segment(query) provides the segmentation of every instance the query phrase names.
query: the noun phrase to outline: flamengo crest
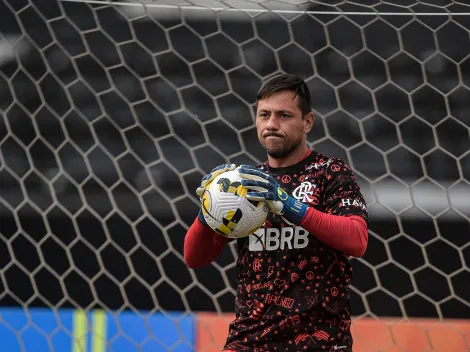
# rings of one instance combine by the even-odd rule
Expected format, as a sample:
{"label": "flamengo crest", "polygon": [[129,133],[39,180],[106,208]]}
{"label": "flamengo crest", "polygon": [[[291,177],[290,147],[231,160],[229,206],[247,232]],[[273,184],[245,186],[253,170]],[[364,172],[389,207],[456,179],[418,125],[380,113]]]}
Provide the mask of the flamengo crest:
{"label": "flamengo crest", "polygon": [[312,182],[305,181],[292,192],[292,196],[298,200],[305,203],[310,203],[314,201],[314,196],[313,198],[315,187],[316,189],[316,185],[311,183]]}

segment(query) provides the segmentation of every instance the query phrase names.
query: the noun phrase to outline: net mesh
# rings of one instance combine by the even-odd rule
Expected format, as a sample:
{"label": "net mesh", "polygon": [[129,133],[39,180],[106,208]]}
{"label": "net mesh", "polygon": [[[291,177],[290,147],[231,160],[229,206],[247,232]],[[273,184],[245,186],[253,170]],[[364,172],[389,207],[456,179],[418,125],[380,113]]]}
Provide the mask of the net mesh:
{"label": "net mesh", "polygon": [[[233,312],[237,254],[234,244],[227,247],[216,262],[203,269],[189,270],[182,259],[184,234],[198,212],[198,200],[194,192],[202,177],[215,166],[226,162],[255,164],[265,159],[264,151],[259,147],[254,127],[253,100],[262,81],[277,72],[288,72],[304,77],[311,91],[317,121],[307,140],[313,149],[345,159],[354,169],[369,207],[371,220],[368,251],[362,259],[353,259],[352,309],[356,326],[364,317],[381,323],[386,339],[361,338],[359,328],[355,330],[358,351],[398,351],[406,345],[390,316],[405,320],[422,316],[440,321],[470,317],[470,206],[470,150],[468,102],[470,98],[470,5],[465,1],[364,1],[359,4],[347,1],[163,1],[155,2],[7,0],[0,5],[0,185],[0,306],[63,308],[104,309],[116,320],[126,311],[134,311],[149,321],[156,313],[170,316],[176,330],[186,315],[201,311]],[[145,339],[133,339],[121,330],[104,340],[108,350],[119,350],[115,342],[126,343],[126,351],[192,350],[183,337],[171,342],[146,327]],[[443,333],[452,337],[454,351],[470,350],[470,343],[464,329],[409,325],[421,350],[439,350]],[[43,331],[31,318],[21,326],[14,326],[0,315],[0,330],[13,332],[20,350],[25,350],[25,330],[39,330],[50,349],[56,332],[68,329],[59,317],[55,331]],[[86,350],[81,334],[66,331],[76,339],[74,352]],[[219,347],[216,335],[200,351]]]}

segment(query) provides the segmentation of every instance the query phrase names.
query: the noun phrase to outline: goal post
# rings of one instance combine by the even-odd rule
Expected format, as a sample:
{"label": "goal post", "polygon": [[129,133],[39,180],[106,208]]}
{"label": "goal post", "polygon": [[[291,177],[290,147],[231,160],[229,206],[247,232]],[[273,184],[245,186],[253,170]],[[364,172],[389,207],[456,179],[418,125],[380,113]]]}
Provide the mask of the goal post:
{"label": "goal post", "polygon": [[369,246],[364,258],[352,259],[353,279],[351,290],[355,351],[470,351],[470,113],[470,5],[463,1],[392,0],[388,1],[212,0],[103,1],[99,0],[5,0],[0,7],[0,278],[0,344],[10,351],[56,351],[87,352],[120,351],[220,351],[234,310],[237,249],[233,242],[214,263],[196,270],[187,269],[183,256],[183,239],[200,206],[195,191],[202,177],[217,165],[227,162],[257,164],[266,157],[258,142],[254,125],[254,100],[260,84],[280,71],[300,75],[310,88],[316,120],[307,142],[313,149],[343,159],[354,169],[370,212]]}

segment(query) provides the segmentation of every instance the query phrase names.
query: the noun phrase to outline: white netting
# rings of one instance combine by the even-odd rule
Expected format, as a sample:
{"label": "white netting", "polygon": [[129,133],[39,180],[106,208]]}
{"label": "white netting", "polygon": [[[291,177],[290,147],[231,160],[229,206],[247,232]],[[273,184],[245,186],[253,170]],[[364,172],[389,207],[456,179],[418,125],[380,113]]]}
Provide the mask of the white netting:
{"label": "white netting", "polygon": [[[202,311],[233,312],[236,246],[230,245],[215,264],[193,271],[186,268],[182,255],[184,234],[198,212],[198,200],[194,192],[202,176],[215,166],[225,162],[254,164],[265,159],[254,130],[253,101],[264,78],[281,71],[302,75],[310,87],[317,120],[308,141],[315,150],[343,158],[354,168],[368,204],[371,219],[369,247],[364,258],[354,260],[353,311],[357,325],[366,316],[384,323],[386,338],[369,339],[356,330],[358,351],[384,351],[407,346],[391,317],[451,319],[470,317],[470,184],[470,148],[468,103],[470,99],[470,5],[467,1],[317,1],[99,1],[5,0],[0,6],[0,266],[0,306],[105,309],[119,326],[123,310],[137,311],[149,322],[156,313],[168,315],[178,332],[187,314]],[[0,335],[8,330],[18,341],[18,350],[27,350],[23,331],[36,328],[54,351],[53,339],[59,330],[75,335],[74,352],[81,351],[86,315],[75,315],[73,329],[58,317],[56,331],[41,329],[32,319],[17,327],[0,312]],[[122,351],[115,341],[127,341],[126,351],[191,350],[183,335],[176,341],[167,341],[146,326],[146,339],[136,340],[121,329],[105,339],[110,350]],[[428,322],[416,330],[420,348],[439,351],[439,338],[455,342],[452,351],[470,350],[464,328],[440,329],[436,335]],[[104,350],[104,344],[95,336],[96,350]],[[94,314],[97,323],[102,325],[104,317]]]}

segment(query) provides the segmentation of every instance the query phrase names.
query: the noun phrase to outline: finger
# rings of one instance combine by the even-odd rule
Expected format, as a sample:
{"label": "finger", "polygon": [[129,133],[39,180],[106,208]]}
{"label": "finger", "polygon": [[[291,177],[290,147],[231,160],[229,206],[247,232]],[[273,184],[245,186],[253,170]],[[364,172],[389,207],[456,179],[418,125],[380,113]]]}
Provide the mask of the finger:
{"label": "finger", "polygon": [[224,168],[216,170],[211,172],[212,176],[212,178],[214,178],[222,173],[224,173],[226,170],[225,166]]}
{"label": "finger", "polygon": [[249,200],[254,201],[265,201],[266,199],[267,193],[255,192],[249,192],[246,194],[246,198]]}
{"label": "finger", "polygon": [[253,199],[256,200],[263,200],[268,201],[273,200],[273,193],[271,192],[247,192],[247,196],[246,194],[247,199],[251,199],[248,197],[253,197],[258,198],[260,199]]}
{"label": "finger", "polygon": [[205,176],[201,179],[201,183],[209,180],[212,178],[212,173],[209,174]]}
{"label": "finger", "polygon": [[262,193],[266,193],[270,191],[265,188],[257,186],[247,186],[244,188],[246,188],[250,191],[254,191]]}
{"label": "finger", "polygon": [[269,183],[256,181],[254,180],[247,180],[245,179],[241,181],[242,185],[243,186],[251,190],[257,191],[260,192],[268,192],[271,188]]}
{"label": "finger", "polygon": [[211,172],[211,179],[213,179],[223,173],[229,171],[233,170],[237,167],[236,166],[235,164],[224,164],[220,166]]}
{"label": "finger", "polygon": [[226,171],[230,171],[235,170],[236,166],[235,164],[222,164],[211,170],[212,171],[201,179],[201,186],[205,187],[212,180],[222,173]]}
{"label": "finger", "polygon": [[248,165],[243,164],[238,167],[238,171],[241,172],[251,173],[260,174],[265,174],[262,172],[256,167],[249,165]]}
{"label": "finger", "polygon": [[211,172],[212,173],[223,169],[226,168],[227,164],[222,164],[212,169]]}
{"label": "finger", "polygon": [[222,164],[216,167],[212,170],[210,171],[212,172],[210,173],[219,171],[219,173],[222,172],[230,170],[234,170],[236,167],[236,165],[234,164]]}
{"label": "finger", "polygon": [[267,180],[259,176],[245,173],[239,173],[239,174],[242,179],[248,180],[252,180],[258,182],[266,183],[267,181]]}
{"label": "finger", "polygon": [[250,169],[239,169],[238,172],[240,176],[240,177],[259,181],[264,182],[268,181],[269,176],[263,173],[258,170]]}
{"label": "finger", "polygon": [[271,176],[262,171],[257,168],[252,167],[250,166],[242,165],[238,170],[239,173],[241,173],[253,175],[260,177],[268,181]]}
{"label": "finger", "polygon": [[254,170],[258,171],[258,168],[257,167],[245,164],[241,164],[239,167],[239,169],[248,170]]}
{"label": "finger", "polygon": [[201,181],[201,183],[200,187],[206,188],[210,182],[211,182],[213,178],[212,177],[205,180]]}

